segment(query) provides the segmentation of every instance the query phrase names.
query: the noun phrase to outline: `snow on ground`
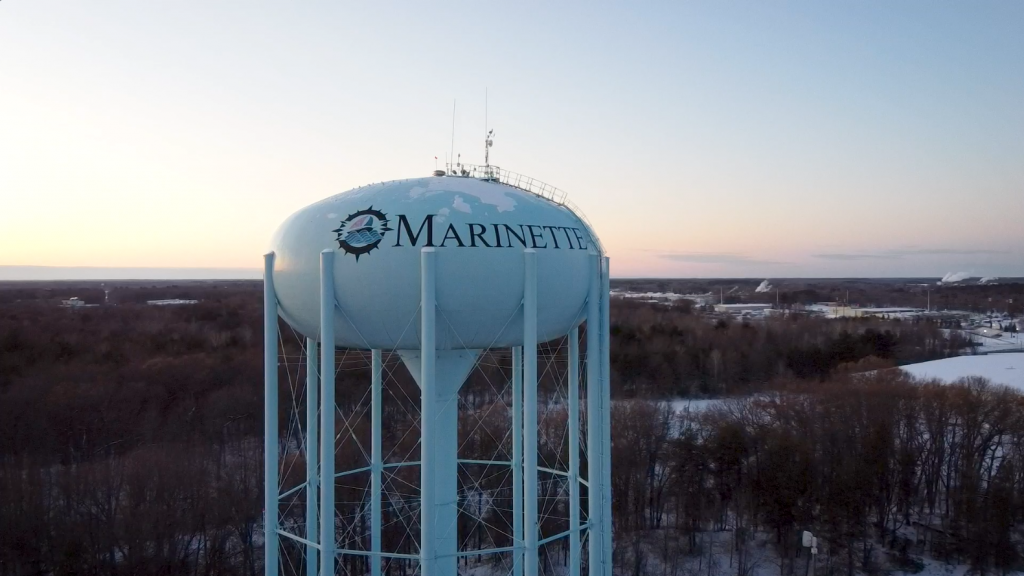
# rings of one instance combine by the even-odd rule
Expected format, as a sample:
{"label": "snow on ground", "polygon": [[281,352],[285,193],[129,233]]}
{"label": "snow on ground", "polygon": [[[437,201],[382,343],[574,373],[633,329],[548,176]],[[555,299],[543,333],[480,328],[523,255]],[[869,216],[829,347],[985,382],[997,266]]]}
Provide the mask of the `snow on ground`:
{"label": "snow on ground", "polygon": [[975,345],[975,352],[983,354],[994,352],[1020,351],[1024,352],[1024,334],[1020,333],[1011,333],[1005,332],[998,338],[984,336],[976,331],[972,331],[959,329],[942,329],[941,331],[948,337],[954,333],[966,338],[970,338]]}
{"label": "snow on ground", "polygon": [[1005,335],[999,338],[991,338],[978,335],[974,335],[972,339],[978,344],[976,350],[983,353],[994,352],[1001,352],[1013,350],[1017,350],[1024,351],[1024,337],[1012,335]]}
{"label": "snow on ground", "polygon": [[997,384],[1001,384],[1024,390],[1024,353],[1005,353],[971,356],[961,356],[902,366],[901,369],[916,377],[940,379],[945,382],[952,382],[958,379],[973,376],[984,377]]}
{"label": "snow on ground", "polygon": [[921,558],[923,569],[919,572],[908,572],[897,570],[890,572],[894,576],[907,576],[911,575],[922,576],[964,576],[969,573],[970,566],[963,564],[953,565],[945,563],[941,561],[928,558]]}
{"label": "snow on ground", "polygon": [[693,413],[702,412],[719,405],[724,401],[717,399],[693,399],[681,398],[669,401],[673,411],[677,413]]}

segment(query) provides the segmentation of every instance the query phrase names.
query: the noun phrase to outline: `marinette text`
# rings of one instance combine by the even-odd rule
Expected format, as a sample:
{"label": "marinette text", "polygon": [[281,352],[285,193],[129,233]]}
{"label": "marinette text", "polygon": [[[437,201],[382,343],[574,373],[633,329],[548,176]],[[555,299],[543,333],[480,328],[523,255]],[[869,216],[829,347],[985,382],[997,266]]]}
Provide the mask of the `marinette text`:
{"label": "marinette text", "polygon": [[584,250],[588,249],[588,235],[586,231],[573,227],[526,224],[495,224],[469,223],[458,226],[449,222],[440,236],[441,228],[435,232],[435,215],[430,214],[424,217],[415,228],[404,215],[398,215],[397,236],[394,246],[401,247],[406,245],[432,247],[476,247],[498,248],[519,246],[536,249],[561,249]]}

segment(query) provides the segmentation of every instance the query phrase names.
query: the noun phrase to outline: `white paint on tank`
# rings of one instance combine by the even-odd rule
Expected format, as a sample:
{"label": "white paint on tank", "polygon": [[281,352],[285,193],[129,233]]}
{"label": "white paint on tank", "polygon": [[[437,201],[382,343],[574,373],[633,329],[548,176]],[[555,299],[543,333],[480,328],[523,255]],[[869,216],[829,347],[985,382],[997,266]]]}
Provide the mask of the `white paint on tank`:
{"label": "white paint on tank", "polygon": [[461,196],[456,195],[453,202],[453,208],[462,212],[471,213],[472,211],[471,207],[463,200]]}
{"label": "white paint on tank", "polygon": [[437,349],[472,349],[521,345],[523,329],[522,304],[525,247],[536,249],[538,269],[538,341],[550,340],[566,334],[581,321],[591,272],[589,254],[598,249],[585,224],[569,209],[528,192],[498,183],[458,177],[427,177],[365,186],[323,200],[296,212],[284,222],[272,238],[271,249],[276,253],[274,279],[282,317],[300,333],[315,338],[319,332],[319,253],[325,249],[335,249],[335,289],[338,308],[335,314],[335,344],[346,348],[419,349],[420,250],[433,245],[437,251]]}
{"label": "white paint on tank", "polygon": [[426,178],[429,182],[424,185],[412,186],[409,191],[409,197],[416,198],[442,193],[460,192],[476,197],[480,202],[497,208],[499,212],[513,211],[517,205],[515,199],[507,194],[506,190],[517,190],[508,186],[482,187],[475,185],[484,181],[470,178],[447,177],[445,178]]}

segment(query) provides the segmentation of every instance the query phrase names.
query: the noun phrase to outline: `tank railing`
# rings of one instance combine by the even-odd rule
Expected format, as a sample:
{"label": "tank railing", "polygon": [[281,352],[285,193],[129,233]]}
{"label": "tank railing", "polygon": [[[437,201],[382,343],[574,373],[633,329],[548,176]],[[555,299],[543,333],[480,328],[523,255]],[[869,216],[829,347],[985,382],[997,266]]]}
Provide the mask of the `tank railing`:
{"label": "tank railing", "polygon": [[576,215],[585,224],[591,237],[597,245],[599,252],[603,255],[604,249],[593,230],[593,226],[579,207],[568,198],[568,194],[563,190],[532,177],[507,170],[491,165],[476,165],[463,163],[455,165],[448,164],[448,175],[467,177],[488,181],[494,181],[520,189],[551,201],[568,209]]}

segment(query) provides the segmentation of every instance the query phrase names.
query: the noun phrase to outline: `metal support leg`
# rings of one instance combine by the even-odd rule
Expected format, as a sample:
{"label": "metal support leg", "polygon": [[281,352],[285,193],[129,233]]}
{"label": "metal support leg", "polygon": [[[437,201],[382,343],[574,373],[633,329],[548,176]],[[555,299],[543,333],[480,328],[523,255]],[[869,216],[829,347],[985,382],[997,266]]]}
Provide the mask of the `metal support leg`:
{"label": "metal support leg", "polygon": [[588,576],[603,576],[603,548],[604,542],[602,526],[604,479],[602,460],[602,437],[603,417],[601,413],[602,388],[601,383],[601,353],[600,288],[601,284],[599,255],[593,252],[590,256],[591,272],[587,309],[587,420],[588,486]]}
{"label": "metal support leg", "polygon": [[[311,543],[317,542],[319,537],[318,520],[318,475],[319,451],[318,400],[319,396],[318,367],[318,345],[314,338],[306,338],[306,444],[305,448],[306,462],[306,539]],[[318,549],[309,543],[306,547],[306,576],[317,576],[318,564]]]}
{"label": "metal support leg", "polygon": [[523,576],[523,435],[523,380],[522,347],[513,347],[512,352],[513,365],[512,370],[512,445],[513,519],[513,545],[516,549],[513,553],[513,576]]}
{"label": "metal support leg", "polygon": [[580,521],[579,464],[579,328],[574,328],[569,332],[568,367],[568,449],[569,453],[568,470],[569,498],[569,569],[568,576],[580,576],[580,534],[579,529]]}
{"label": "metal support leg", "polygon": [[421,576],[457,576],[459,494],[458,489],[458,392],[479,357],[479,350],[438,350],[436,343],[436,253],[434,247],[421,250],[421,325],[420,350],[398,350],[399,354],[420,386],[421,398],[420,484],[421,488],[420,535]]}
{"label": "metal support leg", "polygon": [[604,576],[612,576],[613,562],[612,532],[613,528],[612,518],[611,475],[611,431],[610,416],[611,412],[610,381],[610,260],[604,256],[602,270],[600,305],[601,327],[601,372],[603,419],[602,433],[603,437],[602,446],[603,482],[604,486],[603,521],[602,527],[604,538],[603,554],[604,558]]}
{"label": "metal support leg", "polygon": [[431,248],[423,248],[421,252],[421,348],[420,352],[421,370],[420,380],[421,392],[421,537],[420,549],[421,576],[435,576],[436,553],[434,547],[436,535],[435,531],[441,528],[436,523],[436,504],[434,480],[437,466],[434,444],[427,439],[433,438],[436,417],[435,410],[435,362],[436,358],[435,329],[436,302],[435,293],[435,250]]}
{"label": "metal support leg", "polygon": [[324,250],[321,254],[321,294],[320,311],[321,353],[321,437],[320,516],[321,520],[320,543],[320,576],[334,576],[335,564],[335,439],[336,435],[335,424],[335,357],[334,314],[335,300],[333,264],[334,250]]}
{"label": "metal support leg", "polygon": [[264,393],[265,401],[264,439],[265,493],[264,510],[265,576],[277,576],[279,568],[278,501],[279,497],[278,470],[279,463],[278,430],[278,306],[273,280],[274,260],[276,256],[272,252],[265,255],[264,288],[264,357],[265,379]]}
{"label": "metal support leg", "polygon": [[538,413],[537,394],[537,254],[533,249],[525,249],[524,321],[524,338],[523,343],[524,359],[523,368],[524,384],[524,534],[525,556],[525,576],[539,576],[538,540],[538,515],[537,498],[538,482],[537,459],[537,419]]}
{"label": "metal support leg", "polygon": [[372,350],[372,379],[371,402],[372,407],[371,472],[371,553],[370,576],[380,576],[381,570],[381,536],[382,524],[381,511],[382,471],[383,467],[382,438],[382,362],[380,350]]}

